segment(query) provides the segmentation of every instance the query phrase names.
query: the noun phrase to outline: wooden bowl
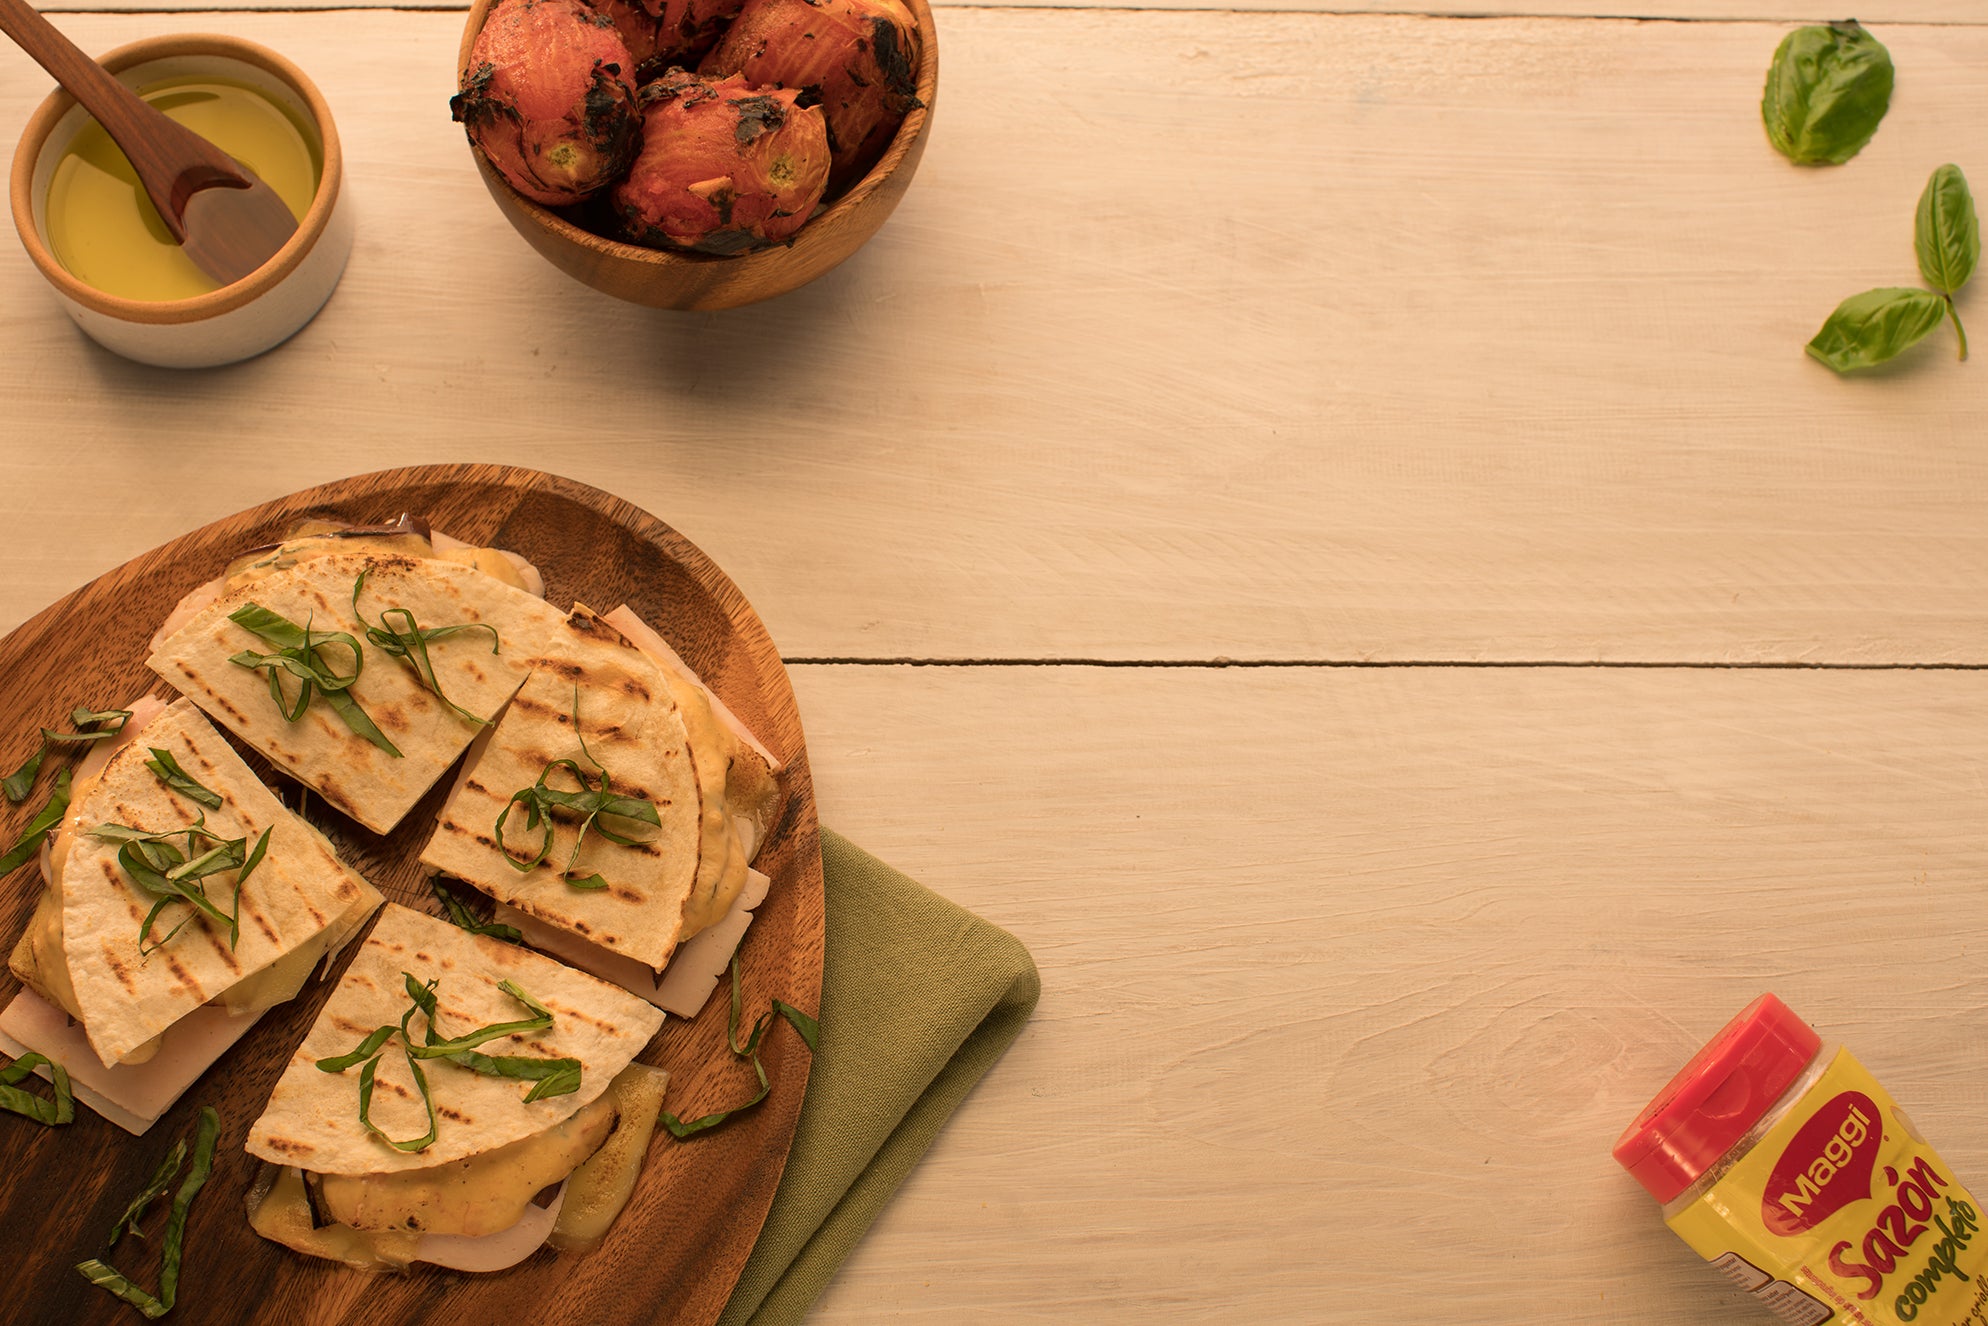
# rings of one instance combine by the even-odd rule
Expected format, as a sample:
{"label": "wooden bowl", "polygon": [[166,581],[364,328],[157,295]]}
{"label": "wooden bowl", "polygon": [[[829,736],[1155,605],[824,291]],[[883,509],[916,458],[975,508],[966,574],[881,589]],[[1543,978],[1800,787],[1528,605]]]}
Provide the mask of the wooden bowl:
{"label": "wooden bowl", "polygon": [[[922,44],[915,89],[922,106],[910,112],[875,167],[801,227],[787,244],[734,255],[719,256],[652,249],[607,238],[584,228],[569,217],[573,209],[552,209],[519,195],[473,142],[469,146],[487,188],[510,224],[544,257],[565,273],[606,294],[651,307],[691,310],[731,309],[789,292],[826,273],[857,251],[885,222],[908,187],[921,156],[936,97],[938,58],[935,24],[928,0],[903,0],[916,21]],[[474,43],[495,0],[473,0],[465,25],[458,53],[459,86]]]}

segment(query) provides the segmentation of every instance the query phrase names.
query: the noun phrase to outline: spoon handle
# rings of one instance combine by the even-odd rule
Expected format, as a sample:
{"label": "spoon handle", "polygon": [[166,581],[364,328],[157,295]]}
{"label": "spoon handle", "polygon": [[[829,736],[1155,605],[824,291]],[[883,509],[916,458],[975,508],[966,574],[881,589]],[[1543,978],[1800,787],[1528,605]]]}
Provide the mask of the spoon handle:
{"label": "spoon handle", "polygon": [[187,198],[200,189],[222,182],[245,188],[249,183],[232,158],[201,136],[175,122],[151,106],[67,38],[25,0],[0,0],[0,29],[30,55],[102,125],[130,161],[146,191],[176,240],[185,242],[183,215]]}

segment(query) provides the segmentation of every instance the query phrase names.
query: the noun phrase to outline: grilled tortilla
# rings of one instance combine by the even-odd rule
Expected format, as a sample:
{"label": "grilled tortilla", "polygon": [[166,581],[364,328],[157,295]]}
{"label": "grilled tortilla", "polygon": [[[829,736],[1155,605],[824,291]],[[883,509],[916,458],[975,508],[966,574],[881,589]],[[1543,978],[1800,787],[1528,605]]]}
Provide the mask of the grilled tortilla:
{"label": "grilled tortilla", "polygon": [[[425,865],[462,880],[520,911],[659,971],[681,937],[699,874],[702,796],[688,735],[668,682],[652,659],[586,608],[576,607],[524,662],[532,673],[452,791],[421,859]],[[570,770],[546,771],[558,760],[573,760],[597,789],[604,769],[613,793],[646,800],[657,809],[658,826],[615,821],[605,826],[639,843],[617,844],[595,828],[580,836],[580,816],[560,810],[552,817],[553,841],[540,862],[521,869],[538,851],[544,828],[527,826],[526,808],[512,799],[545,776],[550,787],[569,792],[579,788]],[[596,875],[606,886],[580,889],[571,881]],[[506,816],[501,845],[496,821]]]}
{"label": "grilled tortilla", "polygon": [[[246,1150],[260,1158],[319,1174],[377,1176],[432,1169],[542,1135],[596,1101],[661,1027],[662,1013],[618,988],[516,945],[469,933],[428,915],[389,903],[276,1084],[264,1113],[249,1129]],[[406,975],[421,983],[437,979],[437,1035],[445,1039],[531,1015],[498,984],[510,980],[553,1013],[553,1024],[546,1030],[494,1039],[476,1047],[483,1055],[578,1059],[583,1067],[576,1092],[526,1103],[531,1082],[477,1072],[445,1058],[426,1059],[423,1067],[438,1120],[436,1140],[418,1153],[398,1150],[363,1128],[358,1118],[359,1066],[335,1073],[319,1070],[317,1060],[347,1054],[378,1027],[399,1023],[411,1002],[405,988]],[[428,1127],[428,1117],[395,1034],[379,1058],[370,1118],[389,1138],[420,1137]],[[424,1038],[428,1022],[417,1012],[407,1024],[414,1037]]]}
{"label": "grilled tortilla", "polygon": [[[311,557],[231,590],[164,641],[147,662],[154,671],[278,766],[369,829],[387,833],[458,758],[482,726],[452,710],[450,702],[487,722],[501,710],[525,676],[530,643],[561,617],[534,596],[462,564],[363,551]],[[400,753],[395,756],[356,731],[320,696],[292,723],[271,695],[267,673],[229,661],[241,652],[271,653],[276,647],[229,618],[247,603],[259,605],[318,637],[341,631],[359,643],[363,658],[358,679],[346,692]],[[413,666],[384,652],[366,633],[392,608],[408,609],[420,630],[483,622],[497,630],[501,644],[494,654],[489,632],[474,629],[428,642],[428,656],[446,703],[430,690]],[[350,672],[350,650],[327,645],[322,656],[336,671]],[[363,572],[366,581],[355,612],[353,587]],[[299,681],[285,676],[285,694],[296,695]]]}
{"label": "grilled tortilla", "polygon": [[[50,891],[11,963],[23,980],[80,1019],[94,1051],[106,1066],[143,1059],[140,1049],[191,1012],[216,999],[241,1013],[292,997],[320,956],[338,947],[382,901],[376,890],[342,862],[314,829],[278,802],[195,707],[182,699],[166,707],[134,740],[117,749],[90,786],[78,789],[60,845],[52,854]],[[205,828],[219,838],[255,841],[269,829],[269,847],[240,892],[239,936],[231,949],[225,928],[198,916],[161,947],[141,957],[139,931],[156,899],[132,884],[118,862],[119,843],[92,838],[89,830],[106,823],[157,833],[193,825],[204,815]],[[183,771],[223,800],[219,808],[208,808],[167,787],[146,764],[154,748],[171,753]],[[208,895],[225,908],[233,905],[233,871],[208,878]],[[152,931],[155,942],[185,915],[183,904],[164,911]]]}

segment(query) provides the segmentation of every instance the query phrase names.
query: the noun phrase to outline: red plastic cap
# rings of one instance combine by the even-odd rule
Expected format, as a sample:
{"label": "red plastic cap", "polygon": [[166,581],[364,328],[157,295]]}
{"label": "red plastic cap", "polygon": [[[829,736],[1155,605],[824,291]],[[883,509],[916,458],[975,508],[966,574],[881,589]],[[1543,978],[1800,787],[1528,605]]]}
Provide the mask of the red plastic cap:
{"label": "red plastic cap", "polygon": [[1692,1059],[1638,1117],[1613,1148],[1613,1156],[1661,1203],[1669,1203],[1726,1154],[1768,1111],[1815,1056],[1821,1045],[1820,1036],[1774,995],[1766,993],[1736,1017]]}

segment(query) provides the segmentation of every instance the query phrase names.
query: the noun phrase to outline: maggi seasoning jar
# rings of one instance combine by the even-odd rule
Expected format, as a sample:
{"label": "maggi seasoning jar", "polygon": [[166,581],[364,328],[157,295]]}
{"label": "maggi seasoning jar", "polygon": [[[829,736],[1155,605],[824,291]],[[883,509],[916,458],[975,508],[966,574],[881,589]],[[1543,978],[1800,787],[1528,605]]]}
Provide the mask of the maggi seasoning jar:
{"label": "maggi seasoning jar", "polygon": [[1791,1326],[1894,1326],[1988,1326],[1988,1241],[1977,1205],[1885,1090],[1853,1056],[1823,1039],[1770,993],[1755,1001],[1705,1046],[1637,1118],[1614,1147],[1613,1155],[1662,1205],[1665,1222],[1697,1252]]}

